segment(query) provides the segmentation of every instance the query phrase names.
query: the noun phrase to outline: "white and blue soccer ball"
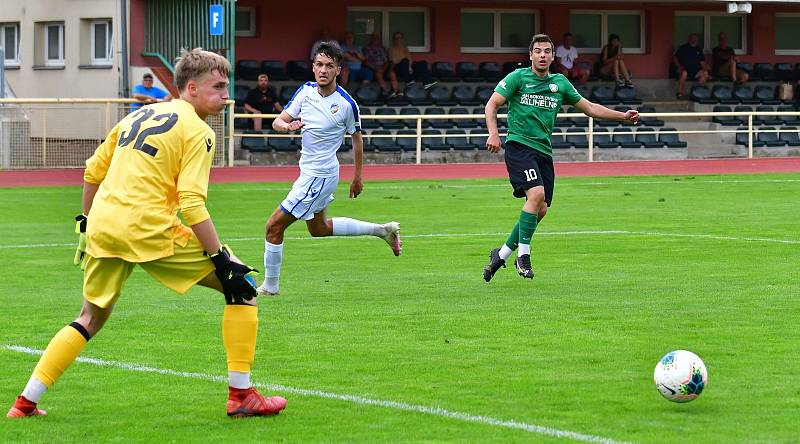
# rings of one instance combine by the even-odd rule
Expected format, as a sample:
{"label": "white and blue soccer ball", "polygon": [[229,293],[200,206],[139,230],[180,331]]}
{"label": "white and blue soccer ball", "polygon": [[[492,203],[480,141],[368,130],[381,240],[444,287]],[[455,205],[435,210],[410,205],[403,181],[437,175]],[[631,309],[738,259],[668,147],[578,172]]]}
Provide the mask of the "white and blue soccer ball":
{"label": "white and blue soccer ball", "polygon": [[707,370],[701,358],[689,351],[683,350],[677,350],[664,355],[655,367],[654,378],[655,385],[662,396],[671,401],[681,403],[689,402],[697,398],[703,391],[707,383]]}

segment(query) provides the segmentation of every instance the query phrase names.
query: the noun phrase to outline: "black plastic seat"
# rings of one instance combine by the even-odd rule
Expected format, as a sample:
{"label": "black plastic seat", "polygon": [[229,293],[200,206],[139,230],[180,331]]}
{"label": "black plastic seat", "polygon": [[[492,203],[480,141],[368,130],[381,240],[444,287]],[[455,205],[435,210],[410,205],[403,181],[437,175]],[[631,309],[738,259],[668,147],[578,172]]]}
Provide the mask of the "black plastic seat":
{"label": "black plastic seat", "polygon": [[405,96],[411,105],[416,106],[429,106],[433,104],[428,92],[421,83],[415,83],[410,86],[406,87],[405,92]]}
{"label": "black plastic seat", "polygon": [[490,99],[494,92],[493,88],[487,87],[478,87],[476,91],[476,97],[480,102],[480,103],[485,105]]}
{"label": "black plastic seat", "polygon": [[258,75],[261,73],[260,67],[258,61],[249,59],[244,59],[237,61],[235,66],[236,68],[235,74],[240,78],[246,80],[252,81],[257,80]]}
{"label": "black plastic seat", "polygon": [[[641,125],[653,127],[659,127],[664,126],[665,122],[661,120],[656,117],[641,117],[640,120]],[[648,105],[644,105],[637,108],[640,113],[655,113],[656,109],[652,106]]]}
{"label": "black plastic seat", "polygon": [[293,60],[287,62],[286,69],[288,76],[295,80],[302,81],[304,82],[314,80],[314,76],[307,61],[299,60]]}
{"label": "black plastic seat", "polygon": [[[713,122],[726,126],[738,126],[742,124],[741,120],[735,116],[716,116],[712,118]],[[727,105],[717,105],[713,107],[713,112],[732,112],[732,108]]]}
{"label": "black plastic seat", "polygon": [[800,137],[797,127],[791,126],[782,127],[779,136],[781,141],[783,141],[787,146],[795,147],[800,146]]}
{"label": "black plastic seat", "polygon": [[525,66],[530,66],[529,63],[525,63],[517,61],[509,61],[511,62],[506,62],[502,64],[503,72],[503,76],[504,76],[513,71],[517,69],[521,68]]}
{"label": "black plastic seat", "polygon": [[423,147],[430,150],[449,150],[450,146],[444,143],[441,131],[437,129],[425,129],[422,133],[423,136],[435,136],[433,137],[424,137],[422,140]]}
{"label": "black plastic seat", "polygon": [[279,96],[279,101],[285,108],[286,107],[300,87],[298,86],[292,86],[286,85],[281,88]]}
{"label": "black plastic seat", "polygon": [[[785,125],[800,125],[800,115],[795,115],[793,116],[787,115],[783,116],[779,116],[779,117]],[[790,105],[781,105],[776,108],[776,111],[781,112],[796,112],[795,108]]]}
{"label": "black plastic seat", "polygon": [[433,63],[432,68],[432,73],[435,78],[441,81],[446,82],[454,82],[460,80],[450,62],[439,61]]}
{"label": "black plastic seat", "polygon": [[593,133],[593,140],[595,148],[609,149],[618,148],[619,144],[611,139],[611,134],[607,128],[595,127]]}
{"label": "black plastic seat", "polygon": [[711,94],[711,90],[707,86],[703,85],[693,85],[690,91],[690,98],[694,101],[703,104],[714,104],[718,102]]}
{"label": "black plastic seat", "polygon": [[754,80],[758,80],[769,81],[775,80],[775,72],[772,65],[769,63],[755,63],[753,72],[751,76]]}
{"label": "black plastic seat", "polygon": [[[265,152],[270,150],[268,146],[265,138],[261,137],[249,137],[243,136],[241,140],[241,147],[251,152]],[[247,134],[263,134],[259,131],[251,130],[245,130],[244,133]]]}
{"label": "black plastic seat", "polygon": [[614,92],[608,87],[604,85],[598,85],[593,88],[591,94],[591,99],[595,102],[604,105],[615,105],[620,103],[619,99],[614,98]]}
{"label": "black plastic seat", "polygon": [[664,144],[657,139],[656,130],[652,128],[643,127],[636,130],[635,140],[641,144],[646,148],[663,148]]}
{"label": "black plastic seat", "polygon": [[[429,122],[430,127],[438,129],[447,129],[453,127],[453,122],[449,119],[431,119],[427,121]],[[427,107],[424,113],[426,115],[437,115],[446,114],[444,108],[438,107]]]}
{"label": "black plastic seat", "polygon": [[717,85],[712,88],[712,96],[718,103],[725,104],[735,104],[739,103],[738,99],[734,98],[732,88],[728,85]]}
{"label": "black plastic seat", "polygon": [[479,73],[478,67],[475,63],[463,61],[456,64],[456,74],[462,81],[467,82],[479,82],[483,80]]}
{"label": "black plastic seat", "polygon": [[453,99],[452,91],[446,85],[438,84],[429,89],[429,93],[431,98],[433,102],[436,106],[453,106],[458,103]]}
{"label": "black plastic seat", "polygon": [[472,86],[466,85],[458,85],[453,88],[452,95],[455,101],[457,101],[459,105],[466,106],[476,106],[481,104],[481,102],[477,97],[476,99],[475,90]]}
{"label": "black plastic seat", "polygon": [[565,137],[566,141],[576,148],[588,148],[588,140],[587,135],[581,133],[585,133],[586,129],[584,128],[568,128],[566,130]]}
{"label": "black plastic seat", "polygon": [[479,72],[485,81],[490,82],[496,82],[502,79],[502,75],[500,67],[498,63],[494,62],[482,62],[479,66]]}
{"label": "black plastic seat", "polygon": [[781,103],[777,97],[775,88],[771,86],[764,85],[756,86],[754,96],[758,99],[761,104],[768,105],[777,105]]}
{"label": "black plastic seat", "polygon": [[382,152],[396,152],[401,151],[401,147],[395,142],[394,137],[373,137],[376,136],[387,136],[392,135],[391,131],[384,129],[378,129],[372,131],[370,134],[370,142],[368,146],[371,150]]}
{"label": "black plastic seat", "polygon": [[617,88],[614,94],[616,99],[627,105],[638,105],[642,103],[642,100],[636,97],[636,93],[634,88],[630,87],[620,87],[622,88]]}
{"label": "black plastic seat", "polygon": [[764,127],[760,127],[758,130],[757,140],[763,143],[767,147],[780,147],[785,146],[785,142],[780,139],[775,127],[769,126]]}
{"label": "black plastic seat", "polygon": [[[400,129],[406,126],[398,119],[381,119],[379,121],[381,126],[386,129]],[[390,107],[384,107],[376,109],[375,115],[388,116],[397,116],[397,109]]]}
{"label": "black plastic seat", "polygon": [[[413,129],[404,129],[396,132],[396,142],[401,148],[404,151],[410,152],[411,151],[416,151],[416,145],[417,141],[416,136],[417,132]],[[407,137],[412,135],[414,137]],[[405,135],[406,137],[400,137]]]}
{"label": "black plastic seat", "polygon": [[275,60],[265,60],[261,62],[260,68],[261,72],[268,76],[270,81],[281,81],[288,80],[288,77],[284,69],[282,62]]}
{"label": "black plastic seat", "polygon": [[641,148],[642,144],[635,140],[633,129],[634,128],[629,127],[625,128],[617,128],[613,130],[612,141],[619,144],[623,148]]}
{"label": "black plastic seat", "polygon": [[356,99],[359,104],[363,106],[379,106],[383,105],[383,100],[381,96],[381,92],[380,88],[376,85],[372,84],[368,84],[360,87],[355,93]]}
{"label": "black plastic seat", "polygon": [[[474,128],[478,126],[478,122],[474,119],[468,118],[462,119],[454,118],[452,120],[457,128],[465,129]],[[453,107],[449,109],[449,114],[472,114],[467,108],[463,107]]]}
{"label": "black plastic seat", "polygon": [[[380,120],[374,119],[365,119],[361,118],[361,129],[378,129],[381,125]],[[372,115],[372,111],[368,108],[364,107],[359,109],[361,117],[367,115]]]}
{"label": "black plastic seat", "polygon": [[[736,139],[736,145],[748,146],[748,138],[747,127],[741,127],[737,128]],[[758,133],[755,132],[759,128],[754,128],[753,137],[753,147],[764,147],[766,143],[758,140]]]}
{"label": "black plastic seat", "polygon": [[[734,107],[733,110],[735,112],[745,113],[745,112],[749,113],[754,111],[753,107],[748,105],[740,105]],[[755,115],[753,118],[753,125],[761,125],[763,122],[759,116]],[[738,117],[742,122],[742,124],[747,124],[748,120],[747,116],[743,115]]]}
{"label": "black plastic seat", "polygon": [[571,143],[566,142],[563,135],[561,129],[555,128],[552,133],[550,138],[551,146],[554,150],[559,149],[568,149],[572,147]]}
{"label": "black plastic seat", "polygon": [[658,140],[664,144],[669,148],[686,148],[688,143],[680,140],[675,128],[666,127],[659,130]]}
{"label": "black plastic seat", "polygon": [[474,150],[478,147],[469,141],[466,131],[462,129],[451,129],[446,131],[445,138],[445,143],[451,147],[455,150],[467,151]]}
{"label": "black plastic seat", "polygon": [[759,99],[755,98],[753,88],[749,86],[745,85],[739,85],[734,88],[733,93],[734,97],[742,104],[751,104],[755,105],[760,103]]}
{"label": "black plastic seat", "polygon": [[[421,115],[422,111],[418,108],[414,107],[405,107],[400,109],[399,115]],[[416,130],[417,124],[417,119],[404,119],[400,121],[404,124],[403,125],[411,129]],[[430,126],[430,122],[422,118],[422,128],[426,128]]]}
{"label": "black plastic seat", "polygon": [[[297,151],[300,146],[300,138],[280,137],[271,137],[266,140],[269,146],[276,151],[281,152],[293,152]],[[281,135],[285,136],[287,133],[278,133],[270,130],[269,134]]]}
{"label": "black plastic seat", "polygon": [[[780,116],[770,115],[759,115],[760,124],[767,125],[779,125],[783,124],[783,120]],[[755,112],[774,112],[775,110],[772,106],[766,105],[761,105],[756,107]]]}
{"label": "black plastic seat", "polygon": [[234,90],[234,96],[235,106],[243,107],[250,89],[246,86],[242,85],[235,85]]}

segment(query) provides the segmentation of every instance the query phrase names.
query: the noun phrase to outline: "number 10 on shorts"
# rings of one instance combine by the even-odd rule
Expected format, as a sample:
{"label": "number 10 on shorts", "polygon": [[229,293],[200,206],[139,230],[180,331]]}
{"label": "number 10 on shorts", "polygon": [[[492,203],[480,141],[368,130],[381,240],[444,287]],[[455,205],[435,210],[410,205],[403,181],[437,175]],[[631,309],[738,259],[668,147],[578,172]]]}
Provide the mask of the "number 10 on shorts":
{"label": "number 10 on shorts", "polygon": [[526,177],[526,181],[530,182],[535,180],[538,179],[537,173],[535,169],[528,169],[523,171]]}

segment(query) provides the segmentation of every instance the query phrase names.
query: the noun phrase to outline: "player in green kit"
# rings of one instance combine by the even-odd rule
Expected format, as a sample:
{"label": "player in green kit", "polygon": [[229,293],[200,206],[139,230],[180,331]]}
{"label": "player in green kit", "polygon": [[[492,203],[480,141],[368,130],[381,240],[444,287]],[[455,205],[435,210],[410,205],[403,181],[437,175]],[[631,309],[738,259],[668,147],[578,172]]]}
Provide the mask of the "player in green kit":
{"label": "player in green kit", "polygon": [[485,281],[489,282],[499,268],[504,267],[508,257],[518,248],[518,253],[515,263],[518,273],[524,278],[532,279],[534,274],[531,264],[531,239],[539,223],[546,214],[552,201],[555,176],[550,139],[557,114],[563,104],[572,105],[585,114],[594,118],[620,120],[636,124],[639,119],[637,110],[618,112],[583,98],[563,74],[550,74],[549,69],[554,57],[554,47],[551,38],[544,34],[533,35],[529,48],[531,67],[516,69],[500,81],[485,108],[487,128],[490,134],[485,145],[490,152],[499,152],[502,145],[497,126],[497,110],[508,102],[508,135],[505,145],[505,160],[514,197],[526,199],[519,217],[508,238],[502,246],[491,251],[489,263],[484,267],[483,274]]}

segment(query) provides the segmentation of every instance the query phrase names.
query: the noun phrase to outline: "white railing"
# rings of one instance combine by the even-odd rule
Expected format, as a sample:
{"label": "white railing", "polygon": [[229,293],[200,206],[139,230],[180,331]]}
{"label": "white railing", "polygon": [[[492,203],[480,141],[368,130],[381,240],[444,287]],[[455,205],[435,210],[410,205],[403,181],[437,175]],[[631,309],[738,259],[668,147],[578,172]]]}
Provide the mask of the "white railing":
{"label": "white railing", "polygon": [[[754,116],[791,116],[800,117],[800,111],[795,112],[777,111],[747,112],[667,112],[641,113],[640,118],[721,117],[733,116],[747,118],[747,130],[729,129],[724,126],[720,129],[696,130],[683,130],[667,131],[659,130],[658,134],[726,134],[748,133],[748,158],[753,158],[754,152],[754,136],[760,132],[767,133],[797,132],[778,129],[770,130],[760,130],[752,124]],[[446,138],[449,134],[427,135],[422,133],[422,120],[446,120],[485,119],[485,114],[454,114],[432,115],[423,114],[411,115],[401,115],[364,115],[360,116],[362,120],[416,120],[416,135],[395,134],[375,135],[369,134],[364,137],[373,138],[416,138],[416,164],[422,163],[422,138]],[[277,114],[262,114],[236,113],[231,115],[231,139],[238,137],[259,138],[300,138],[299,133],[280,134],[270,133],[243,133],[235,132],[233,124],[233,118],[244,118],[248,119],[259,118],[271,119],[276,118]],[[594,152],[595,148],[594,139],[595,132],[594,119],[581,113],[559,113],[557,118],[588,118],[586,131],[580,132],[570,132],[569,135],[586,135],[588,143],[588,161],[594,161]],[[603,132],[603,135],[636,135],[634,130],[627,131]],[[488,137],[488,132],[480,134],[470,133],[468,137]],[[507,114],[498,114],[498,120],[507,119]],[[467,135],[451,135],[451,137],[467,137]],[[500,133],[500,137],[505,137],[508,133]]]}

